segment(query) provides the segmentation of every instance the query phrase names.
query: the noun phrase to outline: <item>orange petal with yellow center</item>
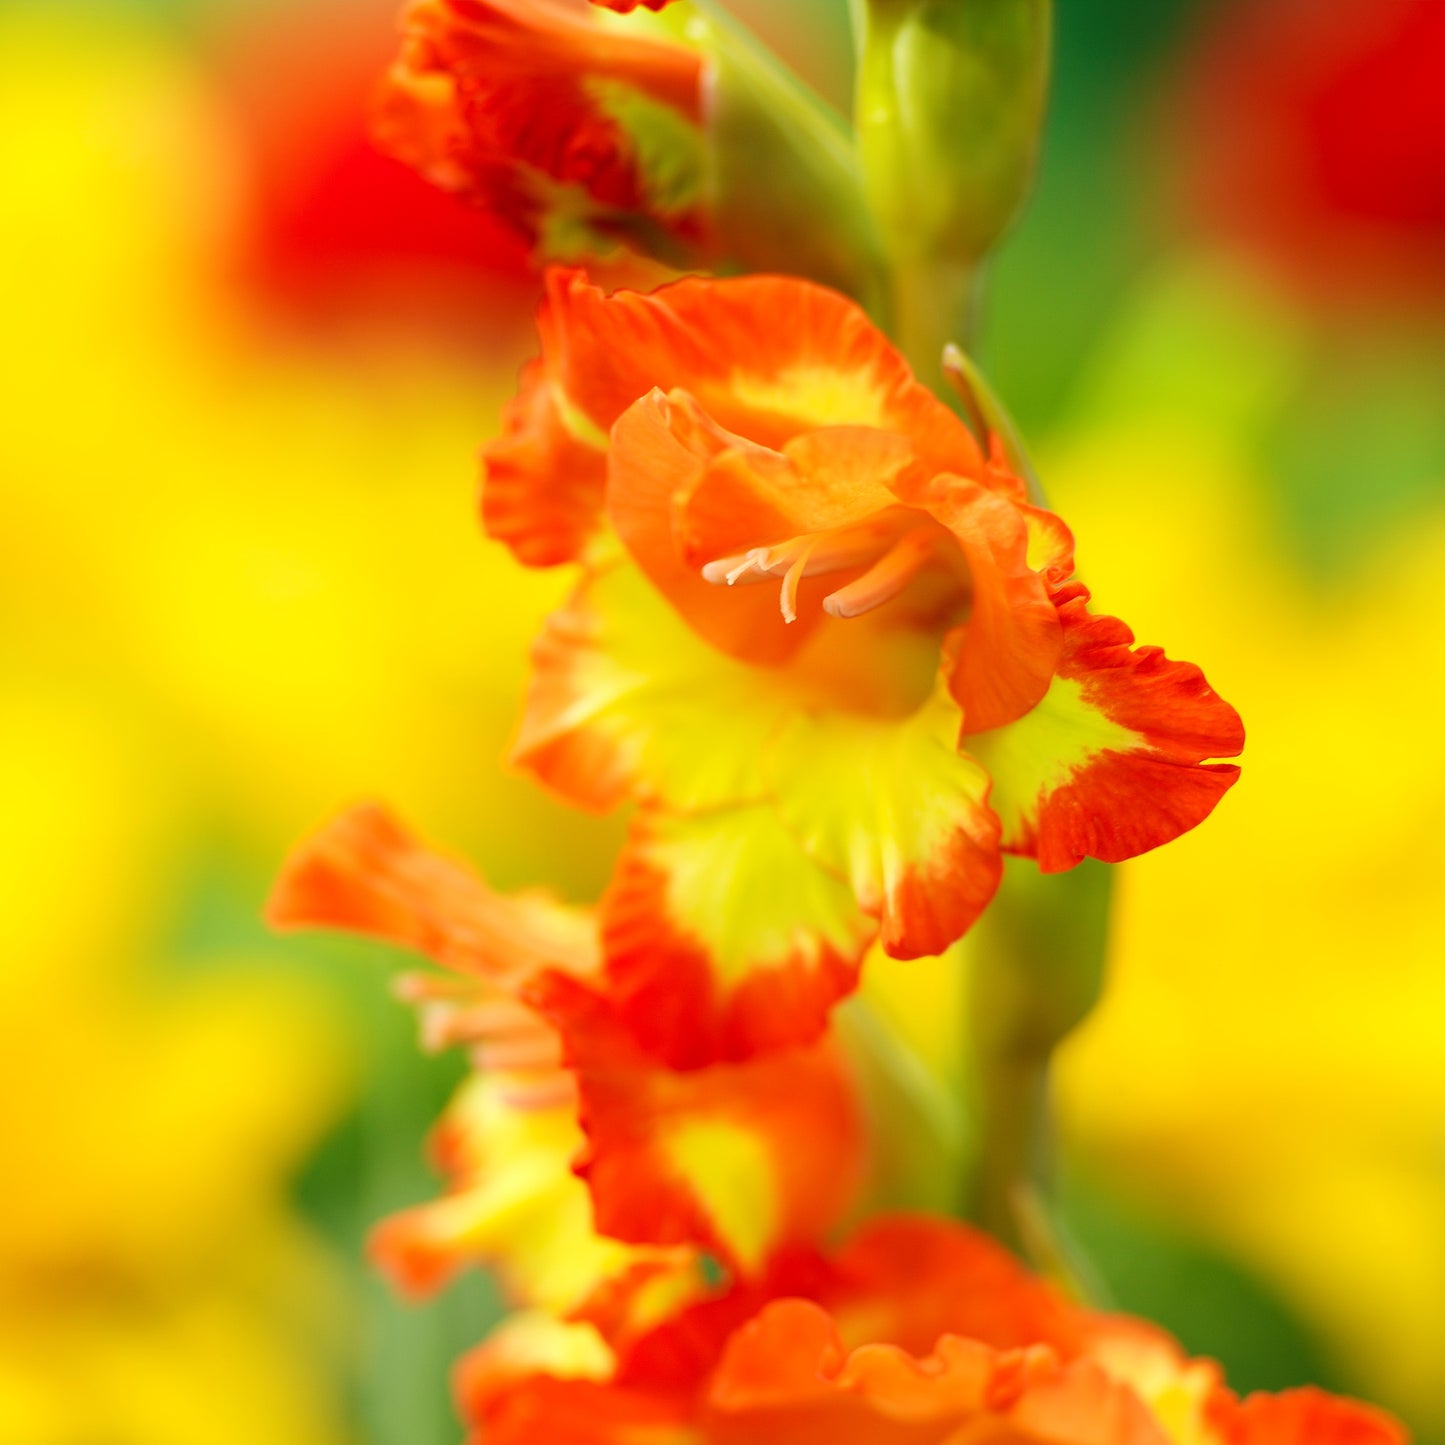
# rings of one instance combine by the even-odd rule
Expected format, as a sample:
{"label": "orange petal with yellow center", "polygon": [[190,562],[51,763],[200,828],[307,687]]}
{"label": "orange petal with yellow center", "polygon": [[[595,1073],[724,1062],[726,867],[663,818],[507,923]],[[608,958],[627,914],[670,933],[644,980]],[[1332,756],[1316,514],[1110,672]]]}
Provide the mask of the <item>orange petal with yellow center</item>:
{"label": "orange petal with yellow center", "polygon": [[965,737],[965,746],[993,778],[992,805],[1002,820],[1006,848],[1036,857],[1045,873],[1071,868],[1086,856],[1116,863],[1169,841],[1203,821],[1240,774],[1236,765],[1208,761],[1238,754],[1245,740],[1237,712],[1214,692],[1195,665],[1171,661],[1156,647],[1135,647],[1132,632],[1118,619],[1088,613],[1088,590],[1074,582],[1056,594],[1065,647],[1058,673],[1045,696],[1029,713],[1002,728]]}
{"label": "orange petal with yellow center", "polygon": [[985,770],[958,749],[959,711],[941,687],[919,709],[906,719],[875,718],[838,712],[797,714],[767,760],[778,813],[810,858],[847,879],[862,907],[880,919],[882,945],[895,958],[937,954],[968,930],[991,898],[1001,877],[1000,825],[988,802],[990,782]]}
{"label": "orange petal with yellow center", "polygon": [[[533,651],[533,675],[512,758],[572,803],[601,810],[631,798],[659,801],[679,810],[701,811],[758,799],[763,789],[758,760],[795,702],[775,673],[746,667],[703,643],[632,566],[617,565],[586,580],[570,602],[551,616]],[[764,609],[780,629],[774,598]]]}
{"label": "orange petal with yellow center", "polygon": [[554,269],[547,274],[547,315],[554,339],[543,344],[549,367],[562,392],[605,433],[629,406],[653,389],[687,391],[722,428],[774,450],[803,433],[834,426],[875,428],[907,435],[926,470],[967,469],[982,462],[978,446],[964,424],[912,375],[903,358],[856,304],[840,294],[807,281],[777,276],[684,279],[646,295],[622,290],[608,297],[577,271]]}
{"label": "orange petal with yellow center", "polygon": [[601,996],[574,980],[554,974],[538,983],[534,998],[563,1036],[578,1082],[587,1150],[575,1167],[590,1187],[598,1231],[638,1245],[700,1245],[744,1274],[757,1274],[779,1251],[810,1242],[823,1234],[852,1199],[862,1162],[862,1127],[856,1092],[831,1044],[771,1053],[749,1061],[679,1072],[663,1069],[636,1044]]}
{"label": "orange petal with yellow center", "polygon": [[614,1006],[641,1044],[674,1067],[689,1067],[814,1041],[824,1030],[830,1009],[856,987],[863,955],[875,931],[844,881],[809,858],[766,803],[685,817],[649,809],[636,821],[602,906],[604,966]]}

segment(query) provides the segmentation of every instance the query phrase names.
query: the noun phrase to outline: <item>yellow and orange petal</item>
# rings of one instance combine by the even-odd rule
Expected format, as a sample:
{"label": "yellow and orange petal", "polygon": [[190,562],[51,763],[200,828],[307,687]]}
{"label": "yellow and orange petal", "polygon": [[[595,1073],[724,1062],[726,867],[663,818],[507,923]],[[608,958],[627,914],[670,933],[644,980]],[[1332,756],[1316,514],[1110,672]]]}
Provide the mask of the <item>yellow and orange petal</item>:
{"label": "yellow and orange petal", "polygon": [[1239,714],[1214,692],[1196,665],[1170,661],[1158,647],[1135,647],[1133,635],[1120,620],[1088,612],[1089,593],[1080,583],[1070,583],[1056,594],[1064,636],[1064,656],[1048,693],[1028,714],[1003,728],[964,737],[964,746],[987,770],[994,784],[990,802],[1002,821],[1005,848],[1035,857],[1044,872],[1064,871],[1087,857],[1116,863],[1168,842],[1203,821],[1240,774],[1238,766],[1211,760],[1238,755],[1245,741]]}
{"label": "yellow and orange petal", "polygon": [[764,804],[689,816],[647,809],[636,819],[601,908],[604,970],[613,1007],[642,1045],[675,1068],[693,1068],[814,1041],[824,1032],[831,1007],[856,988],[861,962],[876,930],[841,879],[817,866]]}
{"label": "yellow and orange petal", "polygon": [[372,1231],[367,1253],[400,1291],[416,1298],[434,1293],[467,1268],[494,1268],[514,1303],[563,1318],[604,1316],[614,1337],[623,1339],[699,1296],[705,1286],[695,1250],[639,1248],[596,1233],[588,1191],[572,1167],[585,1142],[578,1126],[575,1089],[561,1089],[545,1102],[525,1092],[518,1095],[505,1075],[473,1075],[460,1087],[437,1129],[432,1150],[447,1182],[441,1197],[389,1216]]}
{"label": "yellow and orange petal", "polygon": [[[938,951],[963,932],[990,898],[999,879],[998,824],[986,803],[988,779],[957,747],[959,711],[942,693],[903,720],[802,708],[794,683],[723,657],[700,641],[630,567],[615,567],[588,582],[549,623],[535,653],[536,669],[515,756],[575,803],[607,807],[639,793],[647,802],[603,904],[605,966],[620,1007],[649,1046],[674,1064],[689,1065],[816,1037],[829,1007],[852,989],[861,957],[881,922],[890,951],[911,956]],[[846,681],[851,653],[844,647],[832,663]],[[926,678],[931,664],[921,647],[913,667]],[[809,650],[809,666],[820,676],[820,652]]]}
{"label": "yellow and orange petal", "polygon": [[638,1046],[602,996],[577,981],[554,974],[538,982],[533,996],[564,1037],[569,1065],[577,1077],[582,1128],[589,1142],[575,1167],[590,1187],[597,1228],[611,1237],[640,1245],[698,1244],[746,1275],[760,1273],[778,1251],[820,1239],[852,1200],[862,1167],[863,1137],[858,1096],[840,1055],[829,1041],[808,1050],[777,1051],[739,1064],[719,1064],[682,1073],[663,1069]]}
{"label": "yellow and orange petal", "polygon": [[985,1445],[1405,1445],[1404,1432],[1383,1413],[1309,1389],[1239,1400],[1224,1387],[1212,1362],[1188,1359],[1170,1337],[1139,1320],[1098,1315],[1071,1305],[1025,1272],[993,1242],[964,1226],[938,1219],[880,1219],[837,1256],[801,1256],[782,1261],[765,1281],[737,1282],[725,1296],[690,1306],[630,1352],[615,1356],[610,1378],[548,1370],[466,1399],[468,1416],[486,1427],[488,1443],[563,1439],[573,1445],[814,1445]]}
{"label": "yellow and orange petal", "polygon": [[878,719],[840,713],[798,713],[765,761],[776,791],[775,811],[784,829],[826,873],[846,879],[862,910],[879,919],[881,944],[892,957],[911,958],[940,953],[971,926],[993,896],[1001,876],[998,820],[988,804],[989,777],[973,759],[958,750],[959,712],[941,688],[912,717],[902,720]]}
{"label": "yellow and orange petal", "polygon": [[510,987],[542,969],[588,974],[597,967],[595,923],[584,911],[573,909],[540,892],[503,896],[492,891],[467,865],[423,845],[380,805],[364,804],[341,815],[293,851],[274,889],[266,911],[269,923],[280,928],[332,928],[353,932],[417,951],[445,968]]}

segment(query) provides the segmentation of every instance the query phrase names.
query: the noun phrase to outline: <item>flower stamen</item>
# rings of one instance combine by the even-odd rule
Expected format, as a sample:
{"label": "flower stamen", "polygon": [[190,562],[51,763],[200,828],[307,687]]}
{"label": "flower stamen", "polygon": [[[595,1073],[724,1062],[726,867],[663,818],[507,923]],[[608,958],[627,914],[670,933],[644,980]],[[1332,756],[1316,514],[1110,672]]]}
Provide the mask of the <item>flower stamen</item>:
{"label": "flower stamen", "polygon": [[877,559],[882,551],[885,559],[897,550],[898,519],[894,516],[880,515],[849,526],[802,535],[769,547],[756,547],[709,562],[700,569],[704,579],[715,585],[750,585],[781,577],[780,610],[786,622],[796,621],[798,590],[802,579],[850,569]]}
{"label": "flower stamen", "polygon": [[822,606],[829,615],[842,619],[856,617],[874,609],[898,595],[922,569],[933,554],[933,536],[927,529],[919,528],[904,535],[862,576],[824,598]]}

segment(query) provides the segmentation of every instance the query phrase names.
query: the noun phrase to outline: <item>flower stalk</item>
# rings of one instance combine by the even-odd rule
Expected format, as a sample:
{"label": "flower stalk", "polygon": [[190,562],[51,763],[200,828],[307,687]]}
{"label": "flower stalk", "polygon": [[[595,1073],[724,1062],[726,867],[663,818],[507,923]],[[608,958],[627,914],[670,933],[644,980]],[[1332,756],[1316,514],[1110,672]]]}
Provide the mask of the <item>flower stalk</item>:
{"label": "flower stalk", "polygon": [[[977,328],[987,258],[1017,215],[1033,182],[1047,97],[1052,31],[1052,0],[854,0],[858,64],[855,119],[867,193],[889,261],[891,332],[918,375],[945,395],[951,391],[982,441],[996,440],[1037,506],[1046,504],[1014,427],[980,370],[955,343],[970,347]],[[972,983],[966,1029],[974,1075],[977,1139],[963,1211],[1011,1247],[1034,1254],[1028,1219],[1046,1218],[1051,1159],[1049,1077],[1053,1050],[1095,1004],[1102,978],[1109,900],[1108,867],[1093,863],[1062,877],[1043,876],[1011,864],[972,941]]]}
{"label": "flower stalk", "polygon": [[1028,1220],[1038,1211],[1047,1219],[1053,1166],[1050,1078],[1053,1052],[1096,1004],[1103,984],[1112,879],[1110,866],[1089,860],[1068,873],[1046,876],[1011,859],[997,894],[973,933],[967,1025],[977,1101],[977,1152],[965,1213],[1019,1253],[1038,1254]]}
{"label": "flower stalk", "polygon": [[939,359],[948,340],[970,341],[978,311],[984,260],[1015,218],[1031,186],[1037,161],[1050,70],[1052,0],[853,0],[858,61],[854,120],[868,197],[886,248],[892,281],[891,330],[918,373],[929,385],[940,386]]}

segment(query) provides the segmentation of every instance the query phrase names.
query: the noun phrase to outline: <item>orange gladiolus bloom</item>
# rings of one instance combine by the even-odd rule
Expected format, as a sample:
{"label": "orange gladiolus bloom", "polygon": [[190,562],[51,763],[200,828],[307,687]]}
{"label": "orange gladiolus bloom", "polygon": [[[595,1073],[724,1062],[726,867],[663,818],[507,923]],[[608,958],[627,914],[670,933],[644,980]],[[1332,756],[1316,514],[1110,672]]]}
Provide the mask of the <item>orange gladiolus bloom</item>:
{"label": "orange gladiolus bloom", "polygon": [[702,58],[684,45],[602,26],[584,0],[414,0],[404,22],[405,48],[387,78],[374,126],[380,145],[442,187],[491,210],[550,255],[578,254],[642,233],[655,247],[669,243],[681,255],[700,235]]}
{"label": "orange gladiolus bloom", "polygon": [[486,459],[484,525],[528,564],[584,563],[584,581],[539,642],[515,757],[568,800],[601,809],[631,798],[643,804],[602,909],[602,966],[617,1010],[646,1045],[676,1065],[694,1065],[814,1037],[876,934],[894,957],[938,953],[967,930],[995,892],[1004,851],[1032,855],[1046,872],[1069,868],[1087,856],[1118,862],[1174,838],[1203,819],[1236,778],[1242,726],[1196,668],[1136,646],[1122,622],[1090,612],[1067,528],[922,385],[861,311],[840,295],[796,279],[685,280],[651,294],[604,295],[577,273],[553,271],[538,322],[543,348]]}
{"label": "orange gladiolus bloom", "polygon": [[404,993],[421,1003],[431,1043],[469,1045],[480,1072],[461,1087],[434,1145],[449,1186],[445,1197],[387,1220],[374,1237],[373,1252],[388,1273],[410,1292],[429,1292],[467,1264],[496,1263],[518,1300],[581,1318],[594,1308],[628,1316],[634,1292],[695,1292],[702,1250],[743,1277],[756,1277],[780,1255],[820,1238],[852,1199],[861,1167],[862,1134],[854,1088],[831,1040],[730,1064],[674,1073],[642,1050],[616,1015],[601,970],[595,917],[538,894],[498,896],[464,865],[425,848],[379,808],[365,806],[342,816],[297,850],[273,894],[269,918],[280,927],[339,927],[419,951],[451,973],[404,978]]}
{"label": "orange gladiolus bloom", "polygon": [[1238,1401],[1210,1361],[1188,1360],[1169,1337],[1140,1321],[1073,1308],[984,1236],[952,1221],[896,1217],[872,1221],[837,1255],[794,1256],[764,1286],[745,1285],[683,1311],[615,1352],[609,1378],[583,1378],[543,1369],[521,1374],[488,1341],[462,1367],[463,1407],[489,1445],[638,1445],[924,1445],[1182,1445],[1403,1445],[1404,1431],[1380,1412],[1309,1389]]}

